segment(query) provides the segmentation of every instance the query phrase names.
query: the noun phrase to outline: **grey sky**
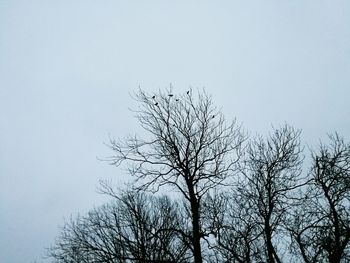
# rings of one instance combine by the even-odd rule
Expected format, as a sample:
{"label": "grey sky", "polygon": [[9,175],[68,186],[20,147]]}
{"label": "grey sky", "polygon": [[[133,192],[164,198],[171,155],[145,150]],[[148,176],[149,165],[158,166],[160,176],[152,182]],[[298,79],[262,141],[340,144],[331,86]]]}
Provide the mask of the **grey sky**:
{"label": "grey sky", "polygon": [[323,0],[227,1],[168,1],[164,0],[154,1],[91,1],[87,0],[63,1],[34,1],[0,0],[0,263],[25,263],[36,260],[40,262],[45,250],[58,234],[58,226],[72,214],[83,213],[106,200],[95,192],[98,180],[112,178],[121,184],[126,176],[122,171],[97,160],[95,156],[104,157],[111,153],[103,144],[109,136],[122,137],[135,131],[137,125],[127,108],[135,104],[128,94],[140,86],[149,91],[173,85],[175,92],[182,92],[191,87],[205,87],[229,119],[236,116],[250,132],[266,132],[271,126],[287,122],[303,130],[303,139],[311,145],[335,130],[350,140],[350,1]]}

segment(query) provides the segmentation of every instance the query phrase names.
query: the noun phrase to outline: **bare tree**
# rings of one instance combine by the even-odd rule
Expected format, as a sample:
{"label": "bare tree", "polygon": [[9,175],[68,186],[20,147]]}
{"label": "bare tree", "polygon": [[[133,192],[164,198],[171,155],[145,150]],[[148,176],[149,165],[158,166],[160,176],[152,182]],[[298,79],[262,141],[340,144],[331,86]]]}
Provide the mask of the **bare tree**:
{"label": "bare tree", "polygon": [[294,240],[294,252],[300,255],[304,261],[308,263],[315,262],[328,262],[332,263],[349,262],[350,258],[350,156],[350,144],[346,144],[343,139],[337,134],[329,136],[331,144],[327,145],[322,144],[317,152],[312,153],[313,163],[310,175],[311,179],[306,190],[303,203],[295,211],[291,229],[291,233]]}
{"label": "bare tree", "polygon": [[296,131],[291,127],[286,125],[281,128],[276,130],[265,140],[260,137],[252,141],[247,151],[247,156],[242,170],[244,177],[237,186],[238,191],[242,202],[246,202],[250,205],[248,222],[255,222],[258,231],[254,234],[256,238],[254,242],[259,242],[259,246],[263,248],[262,252],[260,256],[266,255],[262,260],[272,263],[276,262],[281,263],[281,257],[278,253],[282,244],[277,244],[278,234],[282,228],[293,202],[293,194],[294,190],[300,187],[300,177],[302,160],[300,142],[300,131]]}
{"label": "bare tree", "polygon": [[261,253],[260,249],[256,241],[260,235],[258,227],[252,212],[251,202],[235,191],[231,191],[227,193],[218,193],[208,196],[204,203],[205,226],[206,230],[214,236],[214,242],[211,243],[210,248],[212,249],[215,256],[216,262],[224,263],[246,263],[253,262]]}
{"label": "bare tree", "polygon": [[[303,161],[300,132],[287,125],[273,131],[267,138],[256,137],[244,148],[245,136],[236,122],[226,123],[222,113],[213,105],[211,97],[204,92],[193,93],[192,90],[180,95],[173,94],[171,90],[152,95],[140,90],[134,96],[140,107],[135,112],[138,121],[145,132],[142,137],[132,136],[122,140],[111,139],[109,145],[114,154],[108,160],[114,166],[124,165],[135,180],[128,191],[117,194],[109,184],[102,184],[102,192],[113,197],[114,202],[93,210],[86,215],[66,223],[54,246],[49,251],[49,255],[59,263],[161,263],[204,263],[248,263],[259,262],[280,263],[290,255],[297,260],[312,263],[324,262],[331,263],[350,262],[350,146],[337,134],[330,136],[330,146],[321,144],[319,151],[312,153],[312,169],[303,179],[301,168]],[[167,195],[159,197],[160,189],[168,191],[174,190],[179,198],[171,198]],[[158,195],[151,197],[150,192]]]}
{"label": "bare tree", "polygon": [[166,186],[171,187],[181,193],[187,202],[192,223],[191,246],[195,263],[202,263],[203,259],[202,254],[201,241],[204,235],[201,223],[201,201],[203,196],[216,187],[225,183],[228,176],[233,170],[234,166],[238,159],[238,155],[232,155],[239,151],[244,138],[240,129],[235,122],[227,126],[221,112],[213,106],[211,98],[205,92],[194,95],[191,90],[182,95],[175,95],[170,92],[166,93],[162,92],[150,95],[140,90],[135,97],[141,107],[136,111],[138,120],[142,127],[148,134],[141,138],[131,137],[123,141],[111,140],[110,145],[115,154],[111,159],[111,163],[118,166],[123,162],[127,161],[130,174],[136,178],[137,184],[136,189],[158,191],[159,187]]}
{"label": "bare tree", "polygon": [[60,263],[125,263],[136,262],[169,263],[180,262],[184,263],[188,262],[189,255],[187,246],[183,243],[181,237],[175,232],[171,230],[181,224],[181,219],[178,215],[178,205],[167,197],[153,197],[140,193],[128,192],[118,196],[116,200],[112,203],[93,210],[83,217],[79,217],[75,220],[66,223],[54,246],[49,251],[49,255]]}

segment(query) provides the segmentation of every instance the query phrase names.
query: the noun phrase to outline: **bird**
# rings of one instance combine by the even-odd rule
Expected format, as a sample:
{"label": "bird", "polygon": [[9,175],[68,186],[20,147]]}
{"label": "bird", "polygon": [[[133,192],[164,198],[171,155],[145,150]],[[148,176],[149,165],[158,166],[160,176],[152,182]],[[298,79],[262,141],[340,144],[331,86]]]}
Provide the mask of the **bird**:
{"label": "bird", "polygon": [[152,99],[155,99],[156,96],[154,95],[153,94]]}
{"label": "bird", "polygon": [[212,118],[215,118],[215,115],[212,115]]}
{"label": "bird", "polygon": [[173,97],[173,94],[170,94],[167,96],[172,97]]}
{"label": "bird", "polygon": [[176,101],[179,101],[179,99],[176,99]]}
{"label": "bird", "polygon": [[189,91],[186,92],[188,96],[189,92]]}
{"label": "bird", "polygon": [[158,104],[158,102],[153,105],[157,106]]}

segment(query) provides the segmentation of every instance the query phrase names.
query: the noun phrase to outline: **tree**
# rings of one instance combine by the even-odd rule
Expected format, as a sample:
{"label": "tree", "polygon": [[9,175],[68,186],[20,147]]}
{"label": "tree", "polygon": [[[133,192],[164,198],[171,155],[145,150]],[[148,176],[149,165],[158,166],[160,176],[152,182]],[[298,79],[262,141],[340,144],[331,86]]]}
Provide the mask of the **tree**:
{"label": "tree", "polygon": [[[313,263],[320,262],[337,263],[350,261],[350,146],[337,134],[330,136],[330,145],[321,144],[319,150],[312,153],[311,171],[303,177],[302,170],[303,159],[300,141],[300,131],[286,125],[274,130],[267,138],[257,137],[245,144],[245,136],[235,121],[227,124],[221,112],[213,106],[211,97],[204,92],[193,94],[191,90],[181,95],[174,95],[171,91],[148,94],[140,90],[135,97],[139,105],[136,116],[145,133],[141,137],[135,136],[120,140],[111,139],[110,146],[115,154],[108,160],[115,166],[124,164],[135,180],[127,191],[117,192],[107,183],[102,185],[102,192],[114,198],[112,203],[93,210],[86,215],[66,223],[54,246],[48,252],[59,263],[132,263],[174,263],[205,262],[216,263],[291,262],[295,257],[298,262]],[[161,190],[176,190],[177,196],[160,195]]]}
{"label": "tree", "polygon": [[56,242],[55,246],[49,249],[49,255],[59,263],[126,263],[133,262],[172,263],[177,262],[188,263],[188,250],[186,245],[182,241],[181,237],[175,232],[170,230],[181,223],[181,219],[178,214],[178,205],[165,196],[161,197],[153,197],[144,194],[132,192],[127,192],[121,195],[115,196],[117,198],[113,202],[91,211],[85,217],[80,217],[65,224]]}
{"label": "tree", "polygon": [[213,189],[220,185],[224,185],[228,177],[233,171],[238,158],[238,153],[244,140],[240,127],[234,122],[227,125],[221,112],[213,106],[211,97],[204,93],[199,93],[194,96],[192,90],[177,96],[173,94],[160,92],[154,95],[148,94],[140,90],[135,97],[141,107],[136,112],[138,120],[142,127],[148,134],[141,138],[136,136],[130,137],[124,141],[111,140],[110,145],[115,154],[111,159],[111,163],[118,166],[126,160],[130,174],[136,178],[136,190],[145,190],[158,191],[160,187],[167,186],[177,190],[186,201],[189,208],[192,226],[192,232],[190,238],[190,243],[195,263],[203,263],[201,241],[205,236],[204,230],[201,225],[201,210],[202,198]]}
{"label": "tree", "polygon": [[[249,215],[248,222],[254,222],[255,238],[254,242],[260,242],[258,247],[264,248],[260,256],[266,255],[264,261],[272,263],[282,261],[278,251],[280,247],[275,242],[287,218],[288,212],[293,205],[293,196],[294,190],[301,186],[300,176],[302,160],[300,142],[300,131],[296,131],[291,127],[286,125],[279,129],[275,129],[273,133],[265,140],[260,137],[252,141],[247,150],[247,155],[242,170],[244,177],[237,186],[237,190],[239,194],[241,202],[248,204],[250,208],[246,214]],[[241,216],[236,217],[241,220]]]}
{"label": "tree", "polygon": [[305,263],[318,262],[327,262],[332,263],[349,262],[350,258],[350,151],[350,144],[346,144],[343,139],[337,134],[329,136],[330,144],[328,145],[321,144],[318,152],[314,152],[312,155],[313,162],[310,174],[311,178],[305,191],[303,201],[295,212],[290,231],[294,241],[294,253],[299,254]]}
{"label": "tree", "polygon": [[213,234],[215,242],[212,242],[211,247],[214,251],[216,262],[235,263],[248,263],[252,262],[259,257],[261,251],[256,241],[260,237],[258,226],[252,213],[249,200],[242,200],[242,196],[236,191],[231,190],[230,192],[210,195],[206,198],[204,205],[204,212],[207,232],[208,231]]}

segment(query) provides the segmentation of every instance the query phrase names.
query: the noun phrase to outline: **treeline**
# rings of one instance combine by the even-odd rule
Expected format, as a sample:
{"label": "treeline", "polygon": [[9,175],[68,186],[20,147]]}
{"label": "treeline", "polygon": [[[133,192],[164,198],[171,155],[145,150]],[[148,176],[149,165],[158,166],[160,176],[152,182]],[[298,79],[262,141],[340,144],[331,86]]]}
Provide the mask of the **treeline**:
{"label": "treeline", "polygon": [[[235,121],[228,123],[221,112],[213,105],[211,97],[204,92],[189,91],[184,94],[174,95],[171,91],[148,94],[140,89],[135,97],[139,104],[136,114],[140,124],[145,131],[142,137],[131,136],[123,140],[110,140],[110,146],[114,154],[108,161],[115,166],[124,165],[135,179],[133,186],[124,191],[115,191],[109,184],[103,184],[101,190],[113,197],[110,203],[90,211],[87,215],[72,219],[64,225],[55,243],[48,251],[54,262],[95,263],[163,262],[194,263],[211,262],[263,262],[278,263],[282,262],[329,263],[350,262],[350,144],[337,134],[329,135],[328,143],[321,143],[318,148],[307,153],[300,141],[300,131],[288,125],[272,130],[268,136],[250,138]],[[160,189],[173,193],[166,195],[158,193]],[[309,163],[304,163],[304,155],[311,157]]]}

